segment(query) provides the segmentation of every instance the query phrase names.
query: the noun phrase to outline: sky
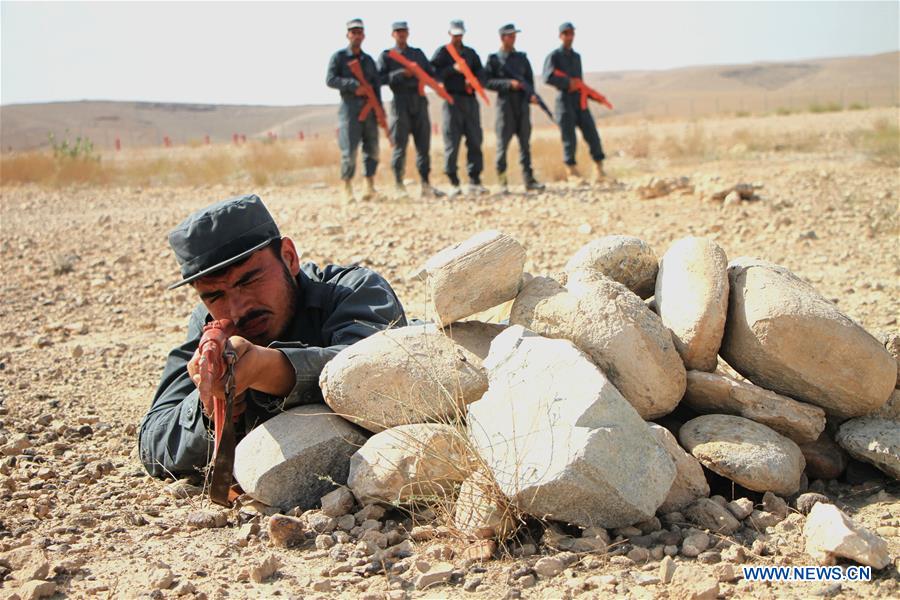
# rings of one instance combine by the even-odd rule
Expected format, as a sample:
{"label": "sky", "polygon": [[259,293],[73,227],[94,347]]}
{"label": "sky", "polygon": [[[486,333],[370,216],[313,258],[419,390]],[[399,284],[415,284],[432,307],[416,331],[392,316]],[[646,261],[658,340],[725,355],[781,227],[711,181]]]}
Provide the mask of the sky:
{"label": "sky", "polygon": [[733,64],[881,53],[900,50],[900,1],[784,2],[432,2],[410,2],[0,2],[0,104],[92,99],[231,104],[284,105],[336,103],[339,95],[323,83],[329,55],[346,45],[345,22],[354,16],[365,20],[367,37],[362,48],[374,57],[391,45],[390,22],[401,19],[410,23],[410,45],[421,47],[429,57],[446,40],[449,19],[464,18],[468,32],[464,40],[484,58],[498,47],[497,28],[511,21],[522,30],[516,48],[527,53],[538,72],[546,54],[558,45],[557,28],[564,19],[576,24],[576,48],[581,54],[585,71],[645,70],[709,64]]}

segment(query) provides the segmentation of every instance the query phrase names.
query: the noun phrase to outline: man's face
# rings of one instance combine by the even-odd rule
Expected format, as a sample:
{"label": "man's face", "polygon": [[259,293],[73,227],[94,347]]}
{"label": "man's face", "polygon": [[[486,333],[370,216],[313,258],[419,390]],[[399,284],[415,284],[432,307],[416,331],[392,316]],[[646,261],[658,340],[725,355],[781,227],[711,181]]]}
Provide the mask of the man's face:
{"label": "man's face", "polygon": [[402,29],[397,30],[393,31],[392,35],[394,39],[399,46],[404,46],[407,44],[408,34],[409,34],[408,30]]}
{"label": "man's face", "polygon": [[559,37],[565,47],[569,48],[573,44],[575,33],[573,29],[569,29],[562,32]]}
{"label": "man's face", "polygon": [[361,28],[354,28],[347,31],[347,38],[349,41],[351,47],[355,48],[359,48],[365,38],[364,30]]}
{"label": "man's face", "polygon": [[508,49],[512,49],[516,42],[516,33],[511,33],[507,34],[501,35],[501,43],[504,48]]}
{"label": "man's face", "polygon": [[299,260],[292,242],[286,238],[282,242],[281,256],[276,256],[270,247],[266,247],[252,254],[249,259],[220,273],[216,273],[197,280],[193,286],[214,319],[230,319],[236,324],[237,334],[258,345],[267,345],[281,336],[287,329],[294,315],[299,299],[299,288],[295,278],[299,265]]}
{"label": "man's face", "polygon": [[451,43],[455,46],[460,47],[458,46],[462,46],[463,42],[463,35],[459,34],[461,35],[451,35]]}

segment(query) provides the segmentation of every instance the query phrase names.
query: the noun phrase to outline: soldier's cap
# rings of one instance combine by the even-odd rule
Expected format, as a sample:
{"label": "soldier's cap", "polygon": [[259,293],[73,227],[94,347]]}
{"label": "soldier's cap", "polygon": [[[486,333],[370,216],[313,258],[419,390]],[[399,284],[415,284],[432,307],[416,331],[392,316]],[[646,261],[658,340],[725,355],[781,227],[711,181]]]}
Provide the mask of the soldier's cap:
{"label": "soldier's cap", "polygon": [[448,33],[453,36],[458,35],[462,35],[466,32],[463,20],[451,20]]}
{"label": "soldier's cap", "polygon": [[280,231],[268,210],[257,195],[246,195],[225,200],[194,212],[168,234],[168,240],[180,266],[182,279],[170,285],[167,289],[173,289],[224,268],[247,257],[281,237]]}
{"label": "soldier's cap", "polygon": [[516,28],[514,24],[510,23],[509,24],[503,25],[498,31],[501,36],[509,34],[522,32],[521,30]]}
{"label": "soldier's cap", "polygon": [[363,29],[364,27],[363,21],[358,18],[354,18],[356,19],[352,19],[346,23],[346,27],[348,31],[356,28]]}
{"label": "soldier's cap", "polygon": [[563,22],[559,27],[559,33],[562,33],[569,30],[573,30],[573,32],[575,28],[574,25],[570,22]]}
{"label": "soldier's cap", "polygon": [[403,30],[409,30],[408,25],[406,21],[397,21],[393,23],[392,24],[392,31]]}

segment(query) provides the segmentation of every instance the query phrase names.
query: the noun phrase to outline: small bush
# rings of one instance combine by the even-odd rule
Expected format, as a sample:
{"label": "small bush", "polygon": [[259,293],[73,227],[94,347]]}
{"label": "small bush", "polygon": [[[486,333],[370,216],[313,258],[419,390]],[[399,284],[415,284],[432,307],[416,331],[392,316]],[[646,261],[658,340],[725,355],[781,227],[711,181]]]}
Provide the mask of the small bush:
{"label": "small bush", "polygon": [[794,111],[792,109],[785,107],[780,107],[776,109],[775,114],[779,116],[787,116],[793,114]]}
{"label": "small bush", "polygon": [[810,104],[809,108],[809,112],[814,113],[839,112],[843,110],[843,108],[841,104],[833,102],[829,103],[823,103],[825,104],[814,103]]}

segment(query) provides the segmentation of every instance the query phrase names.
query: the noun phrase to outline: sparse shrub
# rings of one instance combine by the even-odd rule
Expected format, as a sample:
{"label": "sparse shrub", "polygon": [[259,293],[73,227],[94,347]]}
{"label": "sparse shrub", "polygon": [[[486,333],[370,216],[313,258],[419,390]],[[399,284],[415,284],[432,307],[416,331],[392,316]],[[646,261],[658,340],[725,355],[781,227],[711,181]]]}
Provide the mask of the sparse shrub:
{"label": "sparse shrub", "polygon": [[101,158],[95,153],[93,141],[86,137],[77,136],[74,142],[70,142],[68,138],[68,131],[66,131],[66,136],[61,142],[57,140],[55,136],[52,132],[48,134],[49,141],[52,149],[54,157],[58,160],[72,159],[73,160],[93,160],[99,162]]}
{"label": "sparse shrub", "polygon": [[839,112],[843,110],[843,106],[839,103],[833,102],[821,104],[817,102],[813,102],[815,103],[810,104],[808,110],[812,113]]}
{"label": "sparse shrub", "polygon": [[792,109],[785,107],[780,107],[776,109],[775,114],[779,116],[785,116],[793,114],[794,111]]}

